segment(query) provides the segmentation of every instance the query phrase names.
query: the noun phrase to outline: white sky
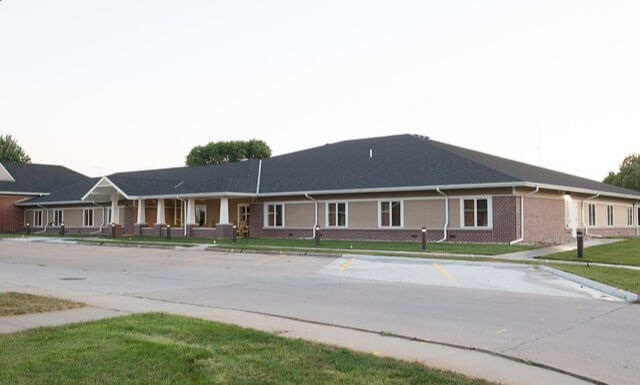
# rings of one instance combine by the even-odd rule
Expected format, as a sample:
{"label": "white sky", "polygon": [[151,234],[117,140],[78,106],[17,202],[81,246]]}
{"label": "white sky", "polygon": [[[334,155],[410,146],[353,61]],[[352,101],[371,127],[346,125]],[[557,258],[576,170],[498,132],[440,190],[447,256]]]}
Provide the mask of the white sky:
{"label": "white sky", "polygon": [[625,155],[640,151],[640,1],[585,0],[519,1],[210,1],[120,0],[100,1],[0,0],[0,132],[14,135],[36,163],[59,163],[93,176],[126,170],[179,166],[192,146],[214,140],[262,138],[279,154],[346,139],[402,133],[420,133],[442,141],[596,179],[617,168]]}

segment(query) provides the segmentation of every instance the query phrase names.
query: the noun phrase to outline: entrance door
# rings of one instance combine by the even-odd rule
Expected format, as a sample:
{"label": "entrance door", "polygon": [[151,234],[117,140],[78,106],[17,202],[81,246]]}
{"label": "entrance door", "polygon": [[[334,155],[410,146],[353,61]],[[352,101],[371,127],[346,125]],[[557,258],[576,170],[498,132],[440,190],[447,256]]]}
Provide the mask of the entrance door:
{"label": "entrance door", "polygon": [[249,236],[249,225],[250,217],[249,204],[238,204],[238,229],[240,234],[245,236]]}

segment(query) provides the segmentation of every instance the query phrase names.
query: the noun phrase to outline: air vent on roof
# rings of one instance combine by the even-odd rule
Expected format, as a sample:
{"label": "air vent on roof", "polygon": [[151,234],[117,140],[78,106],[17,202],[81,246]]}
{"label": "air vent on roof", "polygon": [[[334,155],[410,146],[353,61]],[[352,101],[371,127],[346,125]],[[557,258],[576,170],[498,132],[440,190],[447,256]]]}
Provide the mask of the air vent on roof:
{"label": "air vent on roof", "polygon": [[371,148],[369,151],[369,159],[372,159],[373,157],[373,151]]}
{"label": "air vent on roof", "polygon": [[175,184],[174,188],[177,188],[184,184],[184,181],[179,182],[176,186]]}

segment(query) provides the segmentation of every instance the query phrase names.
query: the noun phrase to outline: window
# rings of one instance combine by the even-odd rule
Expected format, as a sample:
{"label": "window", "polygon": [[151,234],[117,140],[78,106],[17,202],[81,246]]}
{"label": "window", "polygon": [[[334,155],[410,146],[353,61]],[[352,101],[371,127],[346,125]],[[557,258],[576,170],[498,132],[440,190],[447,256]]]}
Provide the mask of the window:
{"label": "window", "polygon": [[201,226],[207,225],[206,224],[206,210],[206,205],[196,205],[195,212],[195,219],[197,224]]}
{"label": "window", "polygon": [[379,218],[381,227],[402,227],[402,201],[381,201],[380,203],[379,210],[380,214]]}
{"label": "window", "polygon": [[34,210],[33,222],[33,226],[36,227],[42,227],[43,225],[43,211],[41,210],[36,210],[35,212]]}
{"label": "window", "polygon": [[56,226],[60,226],[63,222],[64,224],[63,210],[59,209],[57,209],[53,211],[53,225]]}
{"label": "window", "polygon": [[347,227],[347,204],[344,202],[331,202],[327,204],[327,220],[326,222],[328,227]]}
{"label": "window", "polygon": [[84,209],[83,212],[83,227],[93,227],[94,225],[94,209]]}
{"label": "window", "polygon": [[591,227],[595,227],[596,225],[596,205],[594,204],[589,204],[588,207],[588,225]]}
{"label": "window", "polygon": [[250,215],[249,206],[248,204],[241,204],[243,205],[238,205],[238,217],[239,223],[240,225],[249,226],[249,219]]}
{"label": "window", "polygon": [[607,208],[607,225],[611,227],[612,226],[614,226],[614,206],[610,205],[608,205]]}
{"label": "window", "polygon": [[633,209],[632,207],[628,207],[627,210],[628,226],[633,226],[634,222],[633,213]]}
{"label": "window", "polygon": [[268,204],[267,207],[267,224],[266,222],[267,227],[284,227],[284,209],[283,204]]}
{"label": "window", "polygon": [[474,198],[472,199],[463,199],[462,208],[462,221],[463,227],[491,227],[491,218],[490,214],[491,200],[488,198]]}

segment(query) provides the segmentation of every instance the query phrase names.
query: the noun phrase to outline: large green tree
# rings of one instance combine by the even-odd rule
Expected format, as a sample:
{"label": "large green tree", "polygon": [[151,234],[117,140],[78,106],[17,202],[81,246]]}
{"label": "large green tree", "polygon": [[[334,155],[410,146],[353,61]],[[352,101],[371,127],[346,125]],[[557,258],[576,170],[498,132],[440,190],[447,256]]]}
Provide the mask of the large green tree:
{"label": "large green tree", "polygon": [[0,161],[7,161],[19,163],[27,163],[32,162],[30,158],[19,144],[15,140],[12,136],[7,134],[8,135],[0,135]]}
{"label": "large green tree", "polygon": [[610,184],[639,191],[640,191],[640,154],[636,154],[634,155],[630,155],[626,157],[620,166],[619,172],[609,172],[608,176],[604,179],[604,183]]}
{"label": "large green tree", "polygon": [[186,158],[186,166],[192,166],[224,163],[235,162],[250,159],[262,159],[271,157],[271,148],[262,140],[253,139],[248,141],[225,141],[211,142],[203,146],[194,146]]}

